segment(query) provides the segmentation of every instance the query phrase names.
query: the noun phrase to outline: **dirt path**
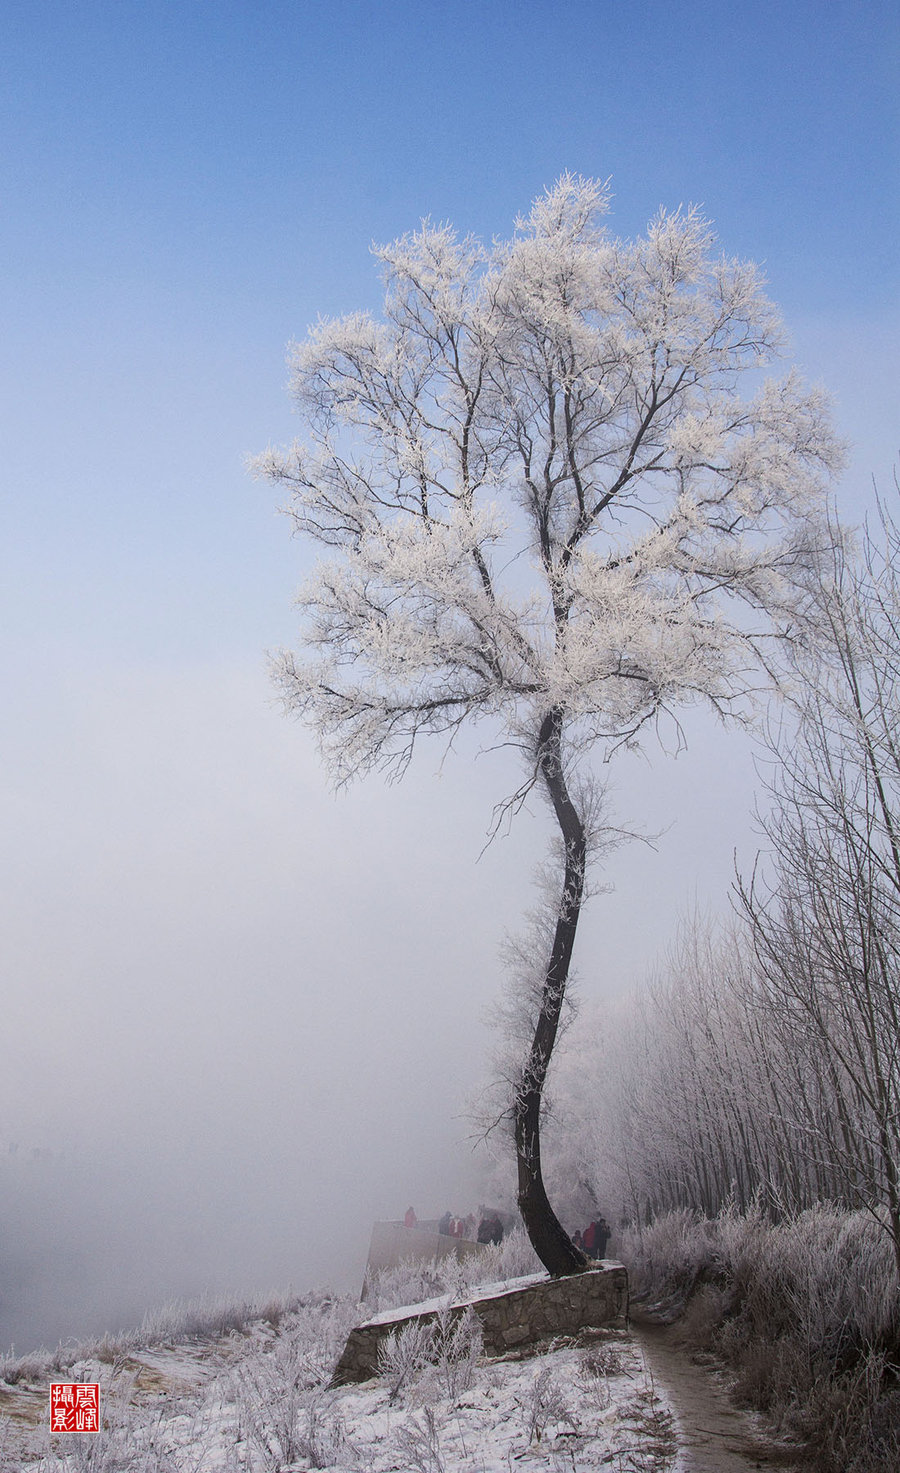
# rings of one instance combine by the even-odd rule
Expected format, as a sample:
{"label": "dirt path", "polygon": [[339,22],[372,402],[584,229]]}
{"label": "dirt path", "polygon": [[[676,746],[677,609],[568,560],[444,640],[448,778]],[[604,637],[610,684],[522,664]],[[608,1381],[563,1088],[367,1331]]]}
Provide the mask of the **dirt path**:
{"label": "dirt path", "polygon": [[679,1456],[678,1473],[745,1473],[749,1470],[781,1469],[781,1473],[796,1473],[797,1466],[792,1460],[790,1451],[766,1439],[750,1414],[735,1408],[724,1391],[709,1372],[691,1362],[686,1351],[678,1345],[675,1328],[633,1321],[631,1329],[654,1378],[672,1406],[679,1424]]}

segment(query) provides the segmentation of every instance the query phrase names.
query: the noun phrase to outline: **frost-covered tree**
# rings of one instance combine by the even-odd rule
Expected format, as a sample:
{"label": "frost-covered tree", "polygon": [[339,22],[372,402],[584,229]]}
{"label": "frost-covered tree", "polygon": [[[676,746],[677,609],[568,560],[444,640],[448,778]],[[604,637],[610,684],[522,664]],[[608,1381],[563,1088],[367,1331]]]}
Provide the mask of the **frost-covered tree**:
{"label": "frost-covered tree", "polygon": [[295,529],[327,550],[298,598],[305,619],[303,655],[284,654],[276,672],[288,707],[311,725],[337,783],[376,769],[402,774],[422,733],[453,734],[464,722],[489,721],[523,752],[528,777],[549,799],[561,839],[561,873],[539,986],[523,991],[529,1038],[508,1103],[517,1152],[519,1205],[536,1252],[554,1275],[585,1266],[549,1205],[540,1170],[541,1097],[563,1009],[592,835],[576,770],[591,751],[635,742],[663,711],[702,700],[724,715],[735,714],[795,617],[799,589],[816,553],[823,480],[839,459],[822,396],[790,375],[741,397],[737,382],[774,358],[780,327],[755,266],[716,255],[712,230],[696,210],[661,211],[640,240],[615,240],[601,225],[609,197],[601,184],[566,175],[518,221],[512,239],[490,246],[430,223],[376,252],[386,281],[383,316],[361,313],[319,324],[293,352],[293,392],[308,427],[304,442],[260,458],[258,468],[288,488]]}
{"label": "frost-covered tree", "polygon": [[900,1280],[900,527],[883,504],[877,524],[863,536],[861,560],[849,562],[837,547],[829,578],[823,580],[818,596],[819,641],[814,649],[798,651],[797,721],[771,739],[777,764],[769,783],[773,806],[763,823],[770,847],[770,865],[741,887],[740,896],[765,990],[764,1003],[791,1042],[792,1068],[805,1070],[804,1088],[792,1088],[798,1131],[809,1159],[826,1164],[847,1200],[874,1213],[890,1233]]}

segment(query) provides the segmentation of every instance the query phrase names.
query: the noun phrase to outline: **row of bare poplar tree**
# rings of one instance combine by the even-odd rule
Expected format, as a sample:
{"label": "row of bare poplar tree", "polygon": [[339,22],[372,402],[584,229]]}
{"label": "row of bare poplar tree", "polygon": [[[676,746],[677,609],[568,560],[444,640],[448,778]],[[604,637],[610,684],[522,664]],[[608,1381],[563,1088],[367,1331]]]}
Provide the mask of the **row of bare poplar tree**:
{"label": "row of bare poplar tree", "polygon": [[752,873],[735,878],[735,917],[726,929],[698,920],[688,923],[653,986],[597,1044],[584,1032],[561,1071],[559,1094],[563,1107],[555,1174],[562,1196],[575,1180],[590,1194],[619,1198],[628,1217],[645,1222],[671,1209],[693,1207],[712,1217],[730,1201],[741,1210],[760,1197],[774,1214],[796,1212],[825,1199],[872,1212],[890,1235],[900,1276],[900,612],[900,528],[882,504],[854,556],[836,540],[833,575],[815,594],[821,640],[798,643],[788,706],[766,740],[766,804],[760,815],[765,844]]}

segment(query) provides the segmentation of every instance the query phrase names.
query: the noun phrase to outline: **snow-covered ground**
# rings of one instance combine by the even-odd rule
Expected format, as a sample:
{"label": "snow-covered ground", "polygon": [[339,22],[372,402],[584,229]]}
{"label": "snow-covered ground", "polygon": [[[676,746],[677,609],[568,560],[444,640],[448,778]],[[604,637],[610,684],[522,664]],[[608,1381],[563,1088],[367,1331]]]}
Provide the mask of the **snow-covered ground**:
{"label": "snow-covered ground", "polygon": [[[33,1361],[12,1387],[0,1384],[0,1469],[13,1473],[284,1473],[315,1468],[349,1473],[510,1473],[514,1470],[610,1470],[617,1473],[671,1473],[678,1467],[674,1418],[628,1332],[613,1327],[505,1359],[478,1356],[477,1332],[425,1345],[399,1341],[381,1379],[358,1386],[330,1388],[328,1379],[349,1325],[361,1316],[353,1302],[315,1295],[279,1317],[277,1313],[211,1339],[140,1348],[110,1341],[97,1353],[61,1369]],[[100,1380],[104,1429],[99,1435],[49,1434],[49,1380]]]}

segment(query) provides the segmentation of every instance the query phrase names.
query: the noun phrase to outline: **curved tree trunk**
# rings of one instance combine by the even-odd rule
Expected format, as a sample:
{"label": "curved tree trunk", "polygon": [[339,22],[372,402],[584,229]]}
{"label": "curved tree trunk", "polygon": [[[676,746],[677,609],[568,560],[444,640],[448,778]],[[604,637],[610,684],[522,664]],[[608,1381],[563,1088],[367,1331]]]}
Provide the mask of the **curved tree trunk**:
{"label": "curved tree trunk", "polygon": [[538,740],[537,763],[561,829],[565,851],[565,873],[556,926],[544,981],[539,1014],[528,1058],[524,1065],[514,1105],[514,1118],[518,1173],[518,1204],[530,1241],[549,1274],[558,1277],[585,1269],[591,1260],[573,1244],[549,1204],[542,1178],[540,1144],[540,1122],[542,1094],[553,1046],[556,1039],[584,891],[586,840],[584,825],[567,791],[561,759],[562,711],[555,707],[543,720]]}

